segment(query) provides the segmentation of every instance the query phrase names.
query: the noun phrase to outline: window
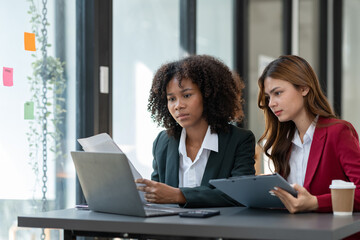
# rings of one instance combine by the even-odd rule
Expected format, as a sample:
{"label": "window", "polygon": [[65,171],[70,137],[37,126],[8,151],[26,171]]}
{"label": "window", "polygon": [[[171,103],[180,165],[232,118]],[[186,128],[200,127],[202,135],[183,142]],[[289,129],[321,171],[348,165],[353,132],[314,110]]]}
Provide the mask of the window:
{"label": "window", "polygon": [[319,1],[303,0],[299,2],[299,10],[298,8],[299,14],[299,55],[307,60],[314,69],[314,71],[318,73],[318,66],[319,50],[318,52],[319,44],[319,23],[318,19],[319,9]]}
{"label": "window", "polygon": [[[273,0],[269,1],[265,0],[254,0],[249,2],[249,83],[246,87],[247,91],[249,91],[249,98],[248,102],[249,106],[249,129],[253,131],[257,141],[264,131],[264,121],[263,112],[257,107],[258,86],[257,81],[264,68],[271,61],[281,55],[282,51],[282,36],[283,32],[282,27],[282,1],[278,0]],[[265,157],[263,165],[259,167],[260,172],[269,173],[268,163]],[[260,158],[255,160],[260,160]]]}
{"label": "window", "polygon": [[343,7],[344,14],[343,23],[343,46],[342,59],[343,57],[342,66],[342,101],[342,118],[352,123],[357,131],[360,131],[360,113],[357,109],[360,101],[360,97],[358,93],[360,86],[358,79],[360,75],[360,70],[358,66],[360,53],[360,45],[359,47],[360,37],[358,23],[360,20],[360,16],[357,14],[360,9],[360,2],[356,0],[343,1],[344,6]]}
{"label": "window", "polygon": [[[43,210],[41,201],[43,184],[42,151],[41,145],[29,145],[34,143],[35,133],[41,134],[42,130],[36,127],[33,134],[30,130],[30,126],[35,124],[35,120],[24,120],[25,103],[30,101],[34,92],[30,87],[28,77],[33,78],[34,68],[32,64],[35,60],[41,58],[41,47],[36,40],[36,51],[25,51],[24,46],[24,32],[33,33],[32,26],[30,20],[32,16],[28,13],[32,1],[8,1],[0,10],[0,31],[7,37],[0,38],[0,68],[3,73],[4,68],[12,68],[12,75],[5,76],[1,75],[0,93],[1,97],[0,108],[2,118],[0,126],[1,135],[0,142],[0,217],[1,221],[0,230],[0,239],[30,239],[40,234],[39,230],[18,228],[16,220],[18,215],[34,213]],[[48,1],[47,8],[47,19],[50,24],[47,30],[48,42],[52,46],[47,48],[47,56],[57,57],[61,51],[64,63],[64,77],[66,81],[66,90],[62,96],[66,101],[63,107],[67,112],[58,132],[63,134],[56,144],[61,144],[64,154],[75,148],[75,126],[74,122],[75,82],[75,2],[67,0],[61,1]],[[69,207],[74,203],[74,172],[72,163],[68,157],[57,157],[59,152],[53,151],[55,144],[49,136],[48,140],[47,175],[46,183],[47,189],[46,195],[48,202],[48,209],[55,209]],[[55,101],[59,101],[60,97],[55,95],[54,91],[60,88],[52,88],[48,87],[47,92],[50,115],[48,119],[48,132],[54,132],[52,125],[54,118],[54,109]],[[59,232],[46,230],[45,233],[52,236],[51,239],[59,239]],[[34,5],[40,15],[42,8],[42,1],[34,0]],[[34,101],[34,114],[36,118],[38,104]],[[31,118],[31,104],[27,104],[26,108]],[[34,150],[33,160],[29,157],[30,148]],[[13,86],[4,86],[4,80],[6,85],[12,82]],[[30,133],[30,141],[27,140],[27,133]]]}
{"label": "window", "polygon": [[233,5],[233,1],[229,0],[197,0],[197,40],[196,38],[197,45],[197,54],[208,54],[220,58],[230,69],[233,68],[233,13],[232,9]]}
{"label": "window", "polygon": [[156,70],[164,63],[168,61],[177,60],[180,54],[179,37],[179,1],[155,0],[142,1],[138,0],[127,1],[123,0],[118,0],[113,2],[113,139],[127,155],[134,165],[144,178],[149,178],[152,171],[152,145],[153,141],[161,129],[153,122],[147,109],[148,98],[153,76]]}

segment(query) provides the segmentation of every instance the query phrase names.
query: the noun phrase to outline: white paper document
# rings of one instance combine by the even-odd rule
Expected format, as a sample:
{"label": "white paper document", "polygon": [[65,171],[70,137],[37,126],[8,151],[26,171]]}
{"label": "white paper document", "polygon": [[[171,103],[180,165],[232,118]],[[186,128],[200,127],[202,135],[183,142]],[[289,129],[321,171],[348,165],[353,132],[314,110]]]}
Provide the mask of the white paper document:
{"label": "white paper document", "polygon": [[[84,150],[84,151],[89,152],[100,152],[119,153],[123,153],[116,143],[113,140],[107,133],[103,133],[96,135],[86,138],[78,139],[78,141]],[[137,179],[142,178],[141,174],[138,172],[129,159],[128,160],[134,179]]]}
{"label": "white paper document", "polygon": [[[86,138],[78,139],[79,144],[81,145],[84,151],[89,152],[100,152],[119,153],[123,153],[121,149],[119,147],[107,133],[103,133],[96,135]],[[128,162],[131,169],[134,180],[137,179],[142,178],[141,174],[139,173],[133,165],[131,161],[128,158]],[[148,203],[147,202],[144,197],[144,192],[139,191],[139,194],[141,199],[144,204]]]}

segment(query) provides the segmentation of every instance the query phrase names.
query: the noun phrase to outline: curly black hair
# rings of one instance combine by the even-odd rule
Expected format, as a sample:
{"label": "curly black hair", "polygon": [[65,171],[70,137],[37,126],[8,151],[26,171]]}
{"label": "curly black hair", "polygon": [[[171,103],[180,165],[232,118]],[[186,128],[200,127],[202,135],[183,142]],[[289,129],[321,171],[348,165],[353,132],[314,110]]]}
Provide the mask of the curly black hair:
{"label": "curly black hair", "polygon": [[211,131],[217,133],[229,131],[229,122],[241,122],[244,116],[242,105],[243,101],[242,96],[242,91],[244,84],[238,74],[232,71],[220,60],[208,55],[195,55],[162,65],[155,74],[150,92],[148,107],[148,111],[150,111],[152,119],[160,126],[165,127],[169,136],[179,137],[182,128],[171,115],[167,107],[167,97],[166,88],[170,80],[176,77],[179,81],[179,86],[181,86],[181,80],[186,78],[191,79],[193,83],[197,84],[201,92],[203,99],[203,115],[210,126]]}

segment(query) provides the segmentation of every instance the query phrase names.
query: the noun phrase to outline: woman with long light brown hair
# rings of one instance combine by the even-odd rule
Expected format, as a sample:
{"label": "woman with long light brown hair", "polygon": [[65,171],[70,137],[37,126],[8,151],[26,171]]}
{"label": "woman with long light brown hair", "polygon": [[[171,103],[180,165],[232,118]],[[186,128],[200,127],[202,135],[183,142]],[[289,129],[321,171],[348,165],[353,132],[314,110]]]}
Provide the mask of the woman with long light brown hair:
{"label": "woman with long light brown hair", "polygon": [[334,178],[352,182],[356,185],[354,211],[360,211],[360,151],[358,135],[353,126],[349,123],[336,117],[320,87],[317,76],[307,61],[297,56],[289,55],[280,57],[270,63],[264,70],[258,81],[259,88],[258,105],[264,112],[265,118],[265,130],[258,143],[265,141],[263,148],[266,155],[272,160],[276,171],[291,183],[298,192],[297,199],[282,189],[277,188],[272,191],[284,204],[291,213],[306,211],[315,211],[328,212],[332,211],[331,196],[329,186]]}

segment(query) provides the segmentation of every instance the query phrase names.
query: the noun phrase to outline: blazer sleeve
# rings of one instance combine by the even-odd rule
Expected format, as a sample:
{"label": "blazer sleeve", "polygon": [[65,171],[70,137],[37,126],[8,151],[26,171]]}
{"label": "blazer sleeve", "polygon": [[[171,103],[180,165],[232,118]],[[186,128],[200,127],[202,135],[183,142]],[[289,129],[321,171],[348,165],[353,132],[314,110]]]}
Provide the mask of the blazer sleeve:
{"label": "blazer sleeve", "polygon": [[[360,149],[359,144],[358,135],[352,125],[350,123],[346,124],[335,124],[337,125],[332,127],[337,130],[332,132],[330,141],[332,140],[334,149],[336,149],[336,157],[340,162],[343,172],[345,176],[343,180],[352,182],[356,185],[354,203],[354,211],[360,211]],[[319,204],[318,212],[328,212],[332,211],[331,197],[331,193],[316,196],[318,200],[318,206]]]}
{"label": "blazer sleeve", "polygon": [[[254,164],[255,144],[255,138],[253,133],[248,130],[241,130],[241,136],[237,136],[235,139],[231,138],[227,144],[226,151],[217,176],[213,176],[212,179],[255,174]],[[208,183],[204,185],[192,188],[180,188],[185,197],[187,202],[183,207],[195,208],[196,207],[223,207],[241,205],[219,190],[216,189]]]}
{"label": "blazer sleeve", "polygon": [[152,153],[154,158],[152,163],[153,171],[151,175],[151,180],[155,181],[160,182],[160,176],[158,164],[156,157],[156,152],[155,154],[157,148],[160,137],[163,133],[164,132],[160,132],[156,138],[153,143]]}

